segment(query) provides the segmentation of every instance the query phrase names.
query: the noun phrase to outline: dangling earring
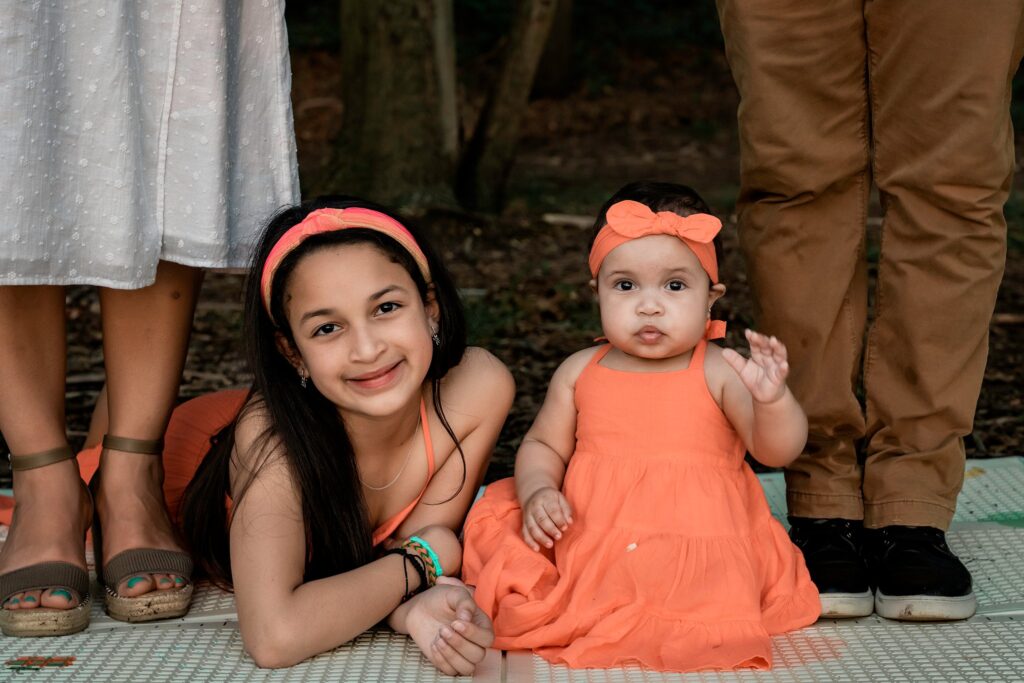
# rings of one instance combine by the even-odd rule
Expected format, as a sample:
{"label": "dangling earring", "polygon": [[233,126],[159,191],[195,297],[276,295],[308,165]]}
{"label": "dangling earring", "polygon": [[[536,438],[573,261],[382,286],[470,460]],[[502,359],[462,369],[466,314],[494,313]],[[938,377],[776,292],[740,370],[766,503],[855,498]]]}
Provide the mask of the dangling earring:
{"label": "dangling earring", "polygon": [[434,331],[432,335],[432,341],[435,346],[440,346],[441,340],[438,332]]}
{"label": "dangling earring", "polygon": [[306,389],[308,380],[308,376],[300,370],[299,372],[300,380],[300,385],[302,389]]}

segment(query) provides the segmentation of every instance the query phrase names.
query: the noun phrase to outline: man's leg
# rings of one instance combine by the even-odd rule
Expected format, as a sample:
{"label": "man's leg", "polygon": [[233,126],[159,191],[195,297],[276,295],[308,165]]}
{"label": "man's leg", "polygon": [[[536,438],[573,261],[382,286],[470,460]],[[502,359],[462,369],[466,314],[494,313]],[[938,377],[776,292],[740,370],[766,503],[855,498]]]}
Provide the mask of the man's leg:
{"label": "man's leg", "polygon": [[867,282],[864,249],[869,184],[869,134],[863,0],[836,0],[810,3],[797,0],[718,0],[727,56],[740,93],[741,191],[738,205],[740,234],[761,331],[779,336],[790,350],[791,387],[809,415],[810,435],[806,451],[786,470],[787,496],[794,541],[803,549],[818,589],[836,599],[822,604],[827,615],[852,616],[870,613],[873,604],[859,547],[859,521],[862,517],[861,474],[854,443],[863,436],[864,418],[854,390],[860,370],[867,304]]}
{"label": "man's leg", "polygon": [[[973,610],[969,575],[946,548],[942,533],[951,521],[964,473],[963,437],[970,432],[987,358],[988,328],[1005,262],[1006,224],[1001,210],[1009,192],[1014,159],[1009,107],[1012,78],[1021,59],[1024,5],[1020,0],[986,3],[983,8],[956,0],[933,0],[927,4],[879,0],[868,2],[866,10],[876,178],[885,211],[876,313],[868,338],[864,367],[869,439],[864,481],[866,527],[886,530],[877,535],[884,576],[906,576],[880,588],[881,600],[892,591],[904,596],[933,594],[934,599],[901,606],[920,619],[967,617]],[[920,562],[929,557],[935,579]]]}

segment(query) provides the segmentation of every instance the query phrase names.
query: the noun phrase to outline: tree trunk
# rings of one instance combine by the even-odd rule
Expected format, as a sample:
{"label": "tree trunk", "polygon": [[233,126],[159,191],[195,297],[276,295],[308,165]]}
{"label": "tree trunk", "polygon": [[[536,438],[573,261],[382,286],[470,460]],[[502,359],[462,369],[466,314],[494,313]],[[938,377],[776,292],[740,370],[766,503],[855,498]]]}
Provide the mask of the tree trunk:
{"label": "tree trunk", "polygon": [[358,195],[395,207],[454,206],[453,183],[458,137],[454,38],[452,0],[342,0],[341,9],[343,124],[337,148],[332,191]]}
{"label": "tree trunk", "polygon": [[478,123],[460,164],[458,183],[460,198],[468,207],[496,211],[502,206],[505,183],[514,158],[522,117],[527,105],[538,63],[543,52],[559,0],[519,0],[517,13],[509,36],[499,77],[484,106]]}
{"label": "tree trunk", "polygon": [[573,78],[573,29],[572,22],[573,0],[556,0],[558,4],[546,44],[539,63],[531,97],[563,97],[569,92]]}

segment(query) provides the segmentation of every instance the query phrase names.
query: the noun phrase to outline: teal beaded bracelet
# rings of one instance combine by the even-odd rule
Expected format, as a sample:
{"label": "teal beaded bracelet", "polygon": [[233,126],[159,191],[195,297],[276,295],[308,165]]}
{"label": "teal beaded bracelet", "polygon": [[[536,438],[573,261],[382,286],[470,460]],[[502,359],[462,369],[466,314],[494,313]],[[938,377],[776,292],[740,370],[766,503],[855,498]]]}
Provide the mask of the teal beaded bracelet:
{"label": "teal beaded bracelet", "polygon": [[436,577],[440,577],[444,575],[440,559],[431,546],[423,539],[417,536],[411,536],[408,540],[413,543],[419,544],[427,553],[434,567],[435,571]]}

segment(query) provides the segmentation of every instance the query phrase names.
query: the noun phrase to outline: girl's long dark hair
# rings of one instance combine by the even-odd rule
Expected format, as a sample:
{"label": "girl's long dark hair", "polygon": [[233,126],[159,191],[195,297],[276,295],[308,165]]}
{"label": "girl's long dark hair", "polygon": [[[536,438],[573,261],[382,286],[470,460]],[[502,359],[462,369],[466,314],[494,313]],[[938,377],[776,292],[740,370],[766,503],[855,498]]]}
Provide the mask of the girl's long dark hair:
{"label": "girl's long dark hair", "polygon": [[[268,222],[255,253],[246,286],[244,328],[249,366],[255,378],[246,407],[235,421],[211,440],[212,446],[186,490],[181,513],[185,539],[201,571],[219,585],[230,587],[231,575],[228,535],[230,520],[224,499],[230,492],[230,468],[236,422],[249,411],[258,410],[269,425],[256,441],[257,456],[238,463],[234,506],[238,505],[256,474],[272,458],[283,457],[300,492],[307,547],[304,577],[307,581],[338,574],[366,564],[373,558],[372,533],[359,480],[353,448],[335,405],[312,385],[302,388],[295,369],[277,349],[276,334],[281,333],[294,346],[293,334],[286,323],[276,327],[273,321],[286,321],[282,298],[291,273],[304,257],[328,246],[370,242],[409,273],[426,303],[430,283],[440,311],[438,334],[441,342],[435,347],[426,378],[432,383],[434,409],[458,447],[458,442],[441,409],[440,379],[462,360],[466,345],[465,319],[456,288],[447,269],[416,227],[377,205],[350,197],[323,197],[280,211]],[[263,307],[259,283],[263,265],[279,237],[317,208],[367,207],[392,216],[408,228],[426,256],[433,281],[427,284],[409,253],[391,238],[372,230],[356,228],[310,237],[284,259],[274,277],[271,298],[272,319]]]}

